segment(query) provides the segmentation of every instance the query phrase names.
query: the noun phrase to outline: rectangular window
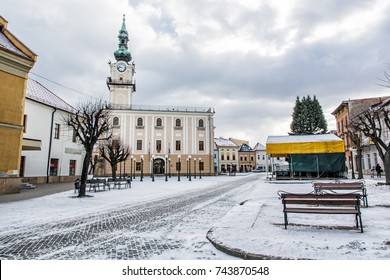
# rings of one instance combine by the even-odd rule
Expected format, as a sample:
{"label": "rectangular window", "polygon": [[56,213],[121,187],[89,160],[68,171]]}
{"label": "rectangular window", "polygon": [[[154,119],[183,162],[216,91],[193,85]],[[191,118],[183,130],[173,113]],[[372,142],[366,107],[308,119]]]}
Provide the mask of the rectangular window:
{"label": "rectangular window", "polygon": [[221,155],[221,160],[224,160],[224,154]]}
{"label": "rectangular window", "polygon": [[236,159],[235,154],[233,154],[232,158],[235,162]]}
{"label": "rectangular window", "polygon": [[254,162],[254,157],[252,156],[250,156],[252,162],[253,160]]}
{"label": "rectangular window", "polygon": [[203,171],[204,169],[204,162],[200,161],[202,162],[199,162],[199,170]]}
{"label": "rectangular window", "polygon": [[60,124],[56,123],[55,122],[54,133],[54,139],[60,139]]}
{"label": "rectangular window", "polygon": [[70,160],[69,167],[69,175],[71,176],[75,175],[76,165],[76,160]]}
{"label": "rectangular window", "polygon": [[159,152],[161,151],[162,147],[162,145],[161,140],[156,140],[156,151]]}
{"label": "rectangular window", "polygon": [[199,141],[199,151],[204,151],[204,141]]}
{"label": "rectangular window", "polygon": [[230,156],[228,154],[227,156],[227,160],[229,161],[230,160]]}
{"label": "rectangular window", "polygon": [[142,150],[142,140],[137,140],[137,150]]}
{"label": "rectangular window", "polygon": [[136,171],[140,171],[141,169],[141,162],[136,162]]}
{"label": "rectangular window", "polygon": [[181,141],[177,140],[176,143],[176,151],[181,151]]}
{"label": "rectangular window", "polygon": [[50,161],[50,176],[57,176],[58,174],[58,164],[59,160],[57,159],[52,158]]}

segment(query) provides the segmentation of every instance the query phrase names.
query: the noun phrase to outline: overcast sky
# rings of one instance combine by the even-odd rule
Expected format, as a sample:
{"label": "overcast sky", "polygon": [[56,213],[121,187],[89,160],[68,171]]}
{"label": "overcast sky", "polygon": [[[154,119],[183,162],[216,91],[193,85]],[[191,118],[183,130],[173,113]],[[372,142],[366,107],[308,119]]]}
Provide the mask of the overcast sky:
{"label": "overcast sky", "polygon": [[[133,104],[215,107],[215,136],[230,137],[249,140],[252,147],[258,142],[265,144],[268,135],[286,135],[290,130],[292,110],[297,96],[316,95],[322,107],[330,129],[335,129],[335,121],[331,113],[343,100],[388,95],[390,90],[379,86],[379,81],[390,62],[390,0],[268,0],[212,0],[110,0],[1,0],[0,13],[9,23],[7,28],[39,56],[32,72],[83,93],[108,100],[108,91],[105,81],[109,73],[108,60],[115,61],[113,53],[117,48],[117,35],[122,23],[122,15],[126,14],[126,23],[130,38],[129,47],[136,66],[137,91],[133,98]],[[73,105],[86,96],[56,85],[34,75],[29,75]]]}

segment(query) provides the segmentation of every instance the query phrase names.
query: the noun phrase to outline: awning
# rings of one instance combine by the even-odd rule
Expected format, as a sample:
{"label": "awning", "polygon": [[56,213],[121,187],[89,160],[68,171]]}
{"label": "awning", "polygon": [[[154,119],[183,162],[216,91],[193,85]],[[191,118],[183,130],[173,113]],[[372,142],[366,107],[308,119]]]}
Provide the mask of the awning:
{"label": "awning", "polygon": [[41,140],[31,139],[23,138],[22,145],[22,151],[28,151],[41,150],[42,143]]}
{"label": "awning", "polygon": [[309,154],[332,153],[344,153],[344,144],[343,140],[332,134],[324,134],[320,135],[310,135],[288,136],[269,136],[266,145],[266,150],[267,154],[274,156],[285,156],[293,154]]}

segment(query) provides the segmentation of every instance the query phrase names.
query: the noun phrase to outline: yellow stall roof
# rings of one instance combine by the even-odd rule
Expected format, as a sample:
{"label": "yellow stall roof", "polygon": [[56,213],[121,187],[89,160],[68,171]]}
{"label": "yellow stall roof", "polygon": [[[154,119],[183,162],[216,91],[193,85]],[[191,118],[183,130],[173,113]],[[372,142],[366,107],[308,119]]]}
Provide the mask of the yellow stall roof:
{"label": "yellow stall roof", "polygon": [[293,154],[307,154],[330,153],[345,153],[344,144],[342,139],[333,134],[318,134],[316,135],[297,135],[275,136],[268,136],[266,144],[266,153],[275,156],[285,156]]}

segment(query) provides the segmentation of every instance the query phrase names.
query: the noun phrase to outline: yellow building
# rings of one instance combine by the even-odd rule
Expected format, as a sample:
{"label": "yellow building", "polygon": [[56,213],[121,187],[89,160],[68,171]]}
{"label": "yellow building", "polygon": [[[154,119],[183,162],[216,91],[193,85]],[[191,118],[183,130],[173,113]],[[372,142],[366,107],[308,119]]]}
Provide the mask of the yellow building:
{"label": "yellow building", "polygon": [[28,74],[37,59],[37,55],[34,53],[11,33],[7,28],[8,23],[4,18],[0,16],[0,96],[1,100],[0,105],[0,194],[19,192],[20,182],[19,173],[22,145],[25,96]]}

